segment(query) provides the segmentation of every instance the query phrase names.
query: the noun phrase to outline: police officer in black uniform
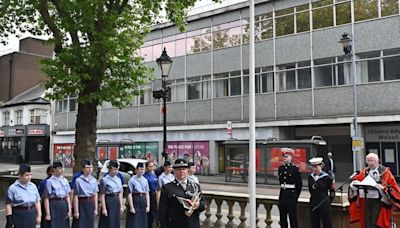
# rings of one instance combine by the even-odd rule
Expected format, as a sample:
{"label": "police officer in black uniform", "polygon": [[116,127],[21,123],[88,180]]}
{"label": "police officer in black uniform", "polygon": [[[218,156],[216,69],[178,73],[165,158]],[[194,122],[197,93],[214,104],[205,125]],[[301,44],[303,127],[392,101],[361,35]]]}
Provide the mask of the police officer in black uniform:
{"label": "police officer in black uniform", "polygon": [[[331,207],[331,201],[334,196],[334,188],[332,184],[332,177],[326,172],[322,171],[323,165],[323,158],[317,157],[309,160],[309,161],[313,168],[313,172],[311,174],[308,179],[308,186],[310,193],[310,202],[311,228],[320,228],[321,219],[324,228],[332,228]],[[327,200],[327,196],[331,198],[331,200]]]}
{"label": "police officer in black uniform", "polygon": [[280,214],[280,223],[281,227],[286,228],[288,227],[287,217],[289,214],[290,226],[292,228],[298,228],[297,215],[297,204],[299,196],[301,192],[302,186],[302,182],[301,175],[297,166],[292,164],[292,160],[294,152],[294,150],[290,148],[282,148],[281,150],[284,164],[280,166],[278,170],[280,186],[281,187],[280,192],[278,205]]}
{"label": "police officer in black uniform", "polygon": [[186,160],[182,159],[177,159],[173,167],[175,171],[175,180],[162,186],[159,208],[159,219],[161,228],[200,228],[199,217],[200,212],[205,211],[205,200],[201,193],[200,185],[188,179],[188,172],[189,166]]}

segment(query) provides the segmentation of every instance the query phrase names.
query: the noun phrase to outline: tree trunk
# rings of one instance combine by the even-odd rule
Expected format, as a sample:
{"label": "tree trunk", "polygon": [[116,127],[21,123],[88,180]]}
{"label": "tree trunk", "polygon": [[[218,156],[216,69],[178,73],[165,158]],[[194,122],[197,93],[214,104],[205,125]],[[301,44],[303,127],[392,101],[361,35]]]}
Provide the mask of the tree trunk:
{"label": "tree trunk", "polygon": [[78,107],[75,138],[76,142],[74,149],[74,155],[75,163],[73,169],[74,173],[81,170],[81,161],[85,159],[90,159],[93,163],[95,173],[97,170],[97,161],[96,142],[97,134],[96,136],[97,125],[96,127],[97,119],[97,102],[88,102],[90,103],[79,104]]}

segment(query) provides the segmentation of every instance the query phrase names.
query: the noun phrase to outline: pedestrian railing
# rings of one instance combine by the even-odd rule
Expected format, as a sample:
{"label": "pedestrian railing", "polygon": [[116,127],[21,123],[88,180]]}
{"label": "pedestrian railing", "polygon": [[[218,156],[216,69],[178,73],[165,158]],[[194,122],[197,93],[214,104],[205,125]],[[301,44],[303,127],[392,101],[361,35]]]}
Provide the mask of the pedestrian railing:
{"label": "pedestrian railing", "polygon": [[[205,212],[201,217],[203,228],[215,227],[240,228],[248,227],[249,221],[249,210],[245,211],[248,204],[248,194],[211,191],[203,191],[207,204],[207,208]],[[272,228],[279,227],[278,196],[268,195],[256,195],[257,209],[257,227],[261,227]],[[347,200],[347,195],[339,193],[335,198],[332,204],[332,215],[333,227],[338,228],[347,228],[351,227],[349,223],[348,208],[349,204]],[[310,209],[308,203],[308,199],[300,197],[298,205],[298,217],[299,227],[311,227],[310,222]]]}

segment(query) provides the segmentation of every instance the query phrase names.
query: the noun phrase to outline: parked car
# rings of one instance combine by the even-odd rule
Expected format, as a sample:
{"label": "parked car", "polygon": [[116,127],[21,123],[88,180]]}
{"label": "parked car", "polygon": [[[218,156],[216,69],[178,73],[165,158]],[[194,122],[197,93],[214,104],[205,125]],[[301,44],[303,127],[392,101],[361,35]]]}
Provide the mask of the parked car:
{"label": "parked car", "polygon": [[[120,165],[119,172],[123,175],[124,179],[124,184],[125,186],[128,182],[131,176],[135,174],[137,172],[135,171],[138,163],[146,163],[147,161],[148,160],[140,159],[117,159]],[[108,164],[110,160],[106,160],[105,162],[100,165],[99,163],[99,168],[100,172],[98,176],[99,178],[98,177],[99,181],[107,172],[108,174]],[[101,170],[100,168],[101,166]]]}

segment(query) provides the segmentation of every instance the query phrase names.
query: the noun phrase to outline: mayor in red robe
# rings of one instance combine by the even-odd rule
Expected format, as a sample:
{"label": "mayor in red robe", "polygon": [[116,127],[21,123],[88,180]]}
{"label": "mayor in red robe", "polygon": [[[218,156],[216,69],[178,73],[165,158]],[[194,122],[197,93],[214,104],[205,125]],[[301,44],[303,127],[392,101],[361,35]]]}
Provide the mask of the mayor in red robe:
{"label": "mayor in red robe", "polygon": [[[349,210],[350,214],[350,223],[359,223],[361,228],[379,227],[380,228],[390,228],[392,220],[392,210],[394,205],[400,207],[400,190],[394,177],[389,168],[383,166],[379,164],[379,158],[375,153],[371,153],[366,156],[367,167],[361,170],[359,174],[354,177],[349,189],[349,198],[350,206]],[[365,191],[356,187],[357,183],[362,181],[369,175],[376,183],[374,190]]]}

